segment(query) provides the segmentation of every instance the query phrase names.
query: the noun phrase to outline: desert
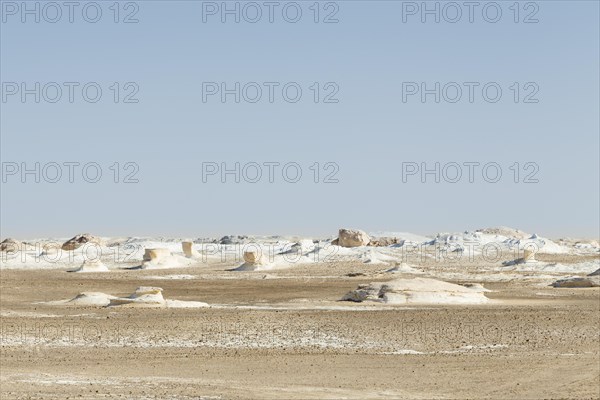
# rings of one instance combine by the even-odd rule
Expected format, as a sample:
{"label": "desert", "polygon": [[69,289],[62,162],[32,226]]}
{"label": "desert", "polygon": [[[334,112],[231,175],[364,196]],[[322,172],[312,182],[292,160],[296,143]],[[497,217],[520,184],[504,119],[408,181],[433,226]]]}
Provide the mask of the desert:
{"label": "desert", "polygon": [[348,399],[379,398],[597,398],[600,379],[598,371],[600,322],[599,251],[598,240],[550,239],[506,227],[424,236],[399,232],[384,237],[345,227],[332,237],[311,238],[239,235],[219,239],[111,237],[78,240],[79,247],[56,239],[18,240],[19,245],[1,251],[2,352],[1,385],[6,398],[233,398]]}

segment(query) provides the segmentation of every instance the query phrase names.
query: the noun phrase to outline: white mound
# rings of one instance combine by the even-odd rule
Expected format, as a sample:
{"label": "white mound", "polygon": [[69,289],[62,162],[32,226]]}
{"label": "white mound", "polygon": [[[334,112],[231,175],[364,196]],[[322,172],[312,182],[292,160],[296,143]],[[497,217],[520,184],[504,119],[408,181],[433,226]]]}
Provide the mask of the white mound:
{"label": "white mound", "polygon": [[361,285],[356,289],[346,294],[341,300],[356,301],[354,302],[371,301],[393,304],[483,304],[490,300],[482,293],[486,291],[483,287],[474,285],[467,287],[427,278],[414,278],[412,279],[398,279],[383,283],[373,283]]}
{"label": "white mound", "polygon": [[69,305],[86,306],[108,306],[111,300],[117,297],[103,293],[99,292],[84,292],[79,294],[74,298],[70,300],[59,302],[55,302]]}
{"label": "white mound", "polygon": [[96,260],[94,261],[86,260],[79,268],[72,270],[68,270],[67,272],[85,273],[100,272],[108,272],[109,270],[107,266],[100,261]]}
{"label": "white mound", "polygon": [[131,304],[140,305],[165,306],[166,304],[165,300],[162,295],[162,288],[154,287],[138,287],[133,294],[126,298],[115,298],[111,299],[109,306],[122,305],[127,305]]}
{"label": "white mound", "polygon": [[60,301],[48,302],[48,304],[59,305],[94,306],[100,307],[111,306],[124,306],[180,308],[193,308],[210,307],[207,303],[192,301],[168,300],[164,299],[162,295],[162,288],[154,287],[138,287],[134,293],[128,297],[118,297],[99,292],[84,292],[79,294],[73,299]]}
{"label": "white mound", "polygon": [[532,236],[526,239],[514,240],[510,240],[505,243],[515,245],[520,249],[529,249],[535,253],[556,254],[562,254],[569,253],[569,249],[554,242],[549,239],[541,237],[535,234],[532,235]]}
{"label": "white mound", "polygon": [[169,248],[146,248],[145,251],[142,263],[138,268],[145,269],[163,269],[178,268],[190,265],[192,262],[189,258],[176,254],[172,254]]}

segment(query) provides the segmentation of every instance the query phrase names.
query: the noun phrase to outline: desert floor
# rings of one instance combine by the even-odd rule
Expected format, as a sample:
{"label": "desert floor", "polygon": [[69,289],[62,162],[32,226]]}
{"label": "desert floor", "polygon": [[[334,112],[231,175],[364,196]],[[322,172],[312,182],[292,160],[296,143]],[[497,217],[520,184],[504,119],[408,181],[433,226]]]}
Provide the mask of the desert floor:
{"label": "desert floor", "polygon": [[[466,398],[522,399],[559,398],[600,398],[600,288],[557,289],[524,273],[488,273],[483,283],[493,301],[485,305],[453,306],[393,306],[384,304],[341,302],[340,297],[359,284],[392,279],[382,266],[347,263],[325,263],[275,271],[233,272],[218,264],[166,270],[115,271],[104,273],[70,274],[60,270],[6,270],[1,272],[2,331],[0,381],[2,398],[58,398],[237,399],[395,398],[406,399]],[[72,298],[80,292],[97,291],[121,296],[130,294],[139,286],[162,286],[165,298],[208,302],[212,307],[186,309],[69,307],[52,305],[44,302]],[[427,276],[437,276],[456,283],[482,282],[478,266],[424,266]],[[472,278],[449,279],[465,269],[472,271]],[[563,262],[580,261],[564,256]]]}

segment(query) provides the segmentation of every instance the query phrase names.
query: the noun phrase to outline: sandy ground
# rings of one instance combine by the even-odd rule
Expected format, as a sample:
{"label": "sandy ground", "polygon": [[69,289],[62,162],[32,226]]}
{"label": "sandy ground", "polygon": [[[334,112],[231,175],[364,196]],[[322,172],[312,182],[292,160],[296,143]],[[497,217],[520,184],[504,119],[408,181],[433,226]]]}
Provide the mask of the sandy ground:
{"label": "sandy ground", "polygon": [[[467,306],[394,306],[385,304],[340,302],[341,296],[359,284],[396,278],[382,271],[390,267],[355,263],[316,264],[275,271],[229,272],[224,265],[203,265],[182,269],[129,271],[72,275],[60,270],[34,271],[10,270],[0,272],[2,330],[0,378],[1,399],[24,398],[262,399],[381,398],[417,399],[460,398],[527,399],[600,399],[600,288],[562,289],[548,287],[548,280],[536,279],[530,272],[480,273],[485,266],[423,264],[425,275],[456,282],[484,282],[491,304]],[[51,305],[44,302],[72,298],[80,292],[95,291],[121,296],[131,294],[139,286],[161,286],[167,299],[202,301],[211,304],[211,308],[183,309],[70,307]],[[564,256],[547,256],[548,261],[575,262],[584,259]],[[173,275],[186,274],[188,279],[173,279]]]}

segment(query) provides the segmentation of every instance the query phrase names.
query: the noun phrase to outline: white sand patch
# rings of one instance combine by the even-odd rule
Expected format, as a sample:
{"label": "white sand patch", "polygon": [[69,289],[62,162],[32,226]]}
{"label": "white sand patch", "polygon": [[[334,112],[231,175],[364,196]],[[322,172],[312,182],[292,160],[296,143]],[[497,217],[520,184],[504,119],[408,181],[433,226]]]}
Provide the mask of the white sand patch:
{"label": "white sand patch", "polygon": [[484,290],[480,287],[467,287],[437,280],[425,278],[414,278],[412,279],[398,279],[383,283],[373,283],[361,285],[356,289],[346,294],[342,299],[356,302],[369,301],[379,302],[393,304],[482,304],[488,302],[489,299],[483,294]]}

